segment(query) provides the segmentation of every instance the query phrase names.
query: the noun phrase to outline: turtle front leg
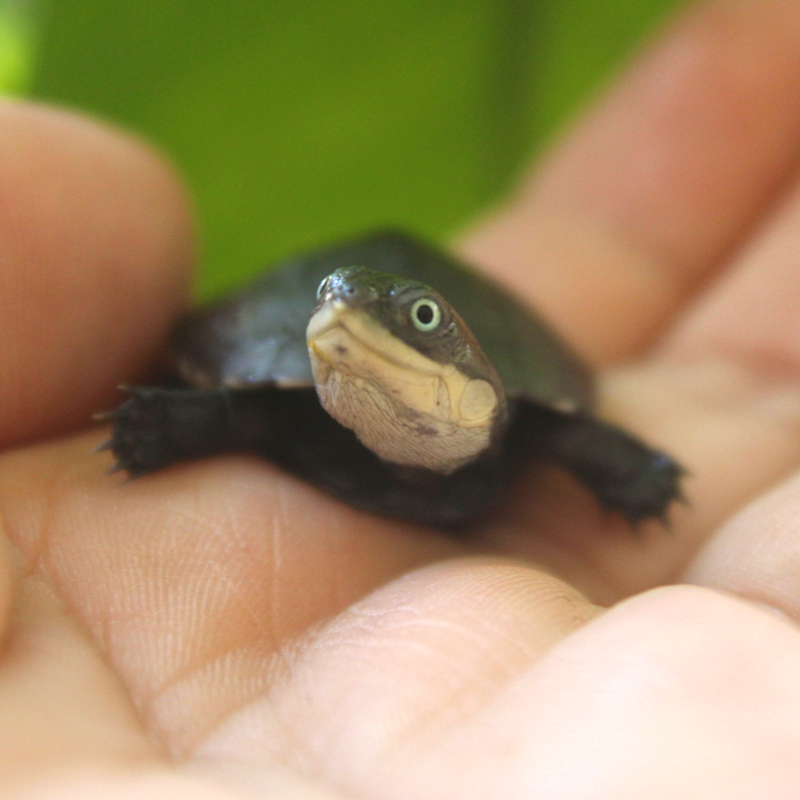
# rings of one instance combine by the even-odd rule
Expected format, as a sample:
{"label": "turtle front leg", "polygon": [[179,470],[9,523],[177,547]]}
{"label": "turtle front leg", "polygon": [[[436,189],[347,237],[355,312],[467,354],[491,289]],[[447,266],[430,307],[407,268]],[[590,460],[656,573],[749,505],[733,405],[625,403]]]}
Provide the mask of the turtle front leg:
{"label": "turtle front leg", "polygon": [[679,480],[686,472],[670,455],[652,448],[622,429],[587,414],[569,414],[531,404],[522,405],[517,423],[526,433],[523,437],[543,457],[556,463],[589,488],[603,507],[621,514],[634,525],[648,518],[666,519],[669,506],[675,500],[683,499]]}
{"label": "turtle front leg", "polygon": [[96,419],[110,419],[113,423],[112,438],[98,449],[112,451],[117,460],[114,470],[125,470],[133,477],[156,471],[176,462],[228,451],[231,446],[231,412],[228,391],[223,389],[168,389],[157,387],[124,387],[130,396],[115,410],[97,415]]}
{"label": "turtle front leg", "polygon": [[99,449],[112,451],[117,460],[114,470],[126,470],[132,477],[157,471],[173,463],[235,451],[268,452],[285,427],[287,402],[279,402],[281,393],[271,388],[248,391],[232,391],[225,388],[208,389],[145,387],[124,387],[130,395],[116,410],[98,415],[99,419],[113,420],[112,438]]}

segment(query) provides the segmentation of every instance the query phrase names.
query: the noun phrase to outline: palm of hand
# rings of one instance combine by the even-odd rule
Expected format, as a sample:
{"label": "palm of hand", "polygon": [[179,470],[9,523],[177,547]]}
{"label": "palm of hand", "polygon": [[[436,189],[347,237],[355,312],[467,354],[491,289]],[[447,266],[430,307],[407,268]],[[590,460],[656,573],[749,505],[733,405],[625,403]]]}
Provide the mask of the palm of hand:
{"label": "palm of hand", "polygon": [[[0,728],[8,786],[42,771],[82,770],[80,797],[119,791],[166,796],[236,796],[238,782],[264,797],[577,798],[791,796],[800,742],[800,638],[792,625],[739,597],[798,614],[795,482],[789,478],[800,457],[796,333],[800,295],[794,266],[796,203],[778,196],[791,177],[800,125],[796,116],[800,22],[792,4],[741,3],[691,15],[559,151],[513,203],[462,243],[461,250],[538,304],[605,373],[606,411],[688,465],[690,508],[675,509],[672,534],[649,529],[636,539],[562,476],[548,470],[530,476],[501,517],[461,542],[357,513],[255,460],[233,458],[186,465],[122,487],[102,474],[107,464],[88,452],[105,434],[64,435],[111,400],[110,385],[140,372],[182,301],[189,247],[183,200],[160,164],[135,144],[62,114],[10,105],[0,109],[2,192],[14,202],[0,224],[4,244],[0,432],[8,449],[0,458],[0,520],[8,540],[6,639],[0,682],[8,713]],[[166,752],[209,770],[211,779],[167,771]],[[738,508],[788,479],[721,529]],[[613,365],[634,355],[644,359],[622,371]],[[645,591],[681,579],[695,584]]]}

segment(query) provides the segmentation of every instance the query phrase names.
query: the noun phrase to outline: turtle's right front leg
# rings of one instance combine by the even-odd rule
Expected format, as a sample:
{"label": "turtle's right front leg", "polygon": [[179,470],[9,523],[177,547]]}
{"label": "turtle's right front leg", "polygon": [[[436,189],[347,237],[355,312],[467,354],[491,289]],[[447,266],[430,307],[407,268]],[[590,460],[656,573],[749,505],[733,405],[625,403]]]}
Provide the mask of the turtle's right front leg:
{"label": "turtle's right front leg", "polygon": [[130,395],[116,410],[99,415],[99,419],[110,419],[113,423],[112,438],[99,449],[111,450],[117,460],[115,468],[136,476],[154,472],[176,462],[236,451],[268,451],[283,423],[281,406],[273,408],[276,391],[269,389],[254,391],[231,391],[225,388],[210,389],[143,387],[125,387]]}

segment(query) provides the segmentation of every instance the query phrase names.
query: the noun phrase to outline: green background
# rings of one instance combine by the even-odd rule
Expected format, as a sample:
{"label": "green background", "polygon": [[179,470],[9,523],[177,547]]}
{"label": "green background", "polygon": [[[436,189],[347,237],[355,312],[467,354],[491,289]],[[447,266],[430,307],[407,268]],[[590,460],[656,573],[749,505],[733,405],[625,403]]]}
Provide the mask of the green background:
{"label": "green background", "polygon": [[54,0],[36,5],[24,0],[0,0],[0,88],[77,107],[134,129],[171,155],[195,194],[202,240],[200,290],[206,296],[242,279],[271,259],[376,225],[398,224],[434,238],[443,238],[465,224],[510,185],[519,166],[537,150],[639,40],[677,3],[673,0],[318,0]]}

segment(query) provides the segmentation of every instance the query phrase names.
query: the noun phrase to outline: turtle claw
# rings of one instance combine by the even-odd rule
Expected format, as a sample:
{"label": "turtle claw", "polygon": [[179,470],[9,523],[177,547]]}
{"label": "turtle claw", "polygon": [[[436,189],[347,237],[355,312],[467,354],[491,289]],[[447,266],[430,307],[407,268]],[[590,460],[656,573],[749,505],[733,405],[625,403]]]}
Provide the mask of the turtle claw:
{"label": "turtle claw", "polygon": [[133,387],[128,385],[119,387],[130,395],[118,408],[94,415],[95,420],[113,422],[112,438],[95,448],[95,452],[112,451],[116,461],[108,474],[125,471],[131,476],[141,475],[158,470],[175,460],[170,435],[169,392],[163,389],[148,387]]}
{"label": "turtle claw", "polygon": [[[96,412],[91,415],[92,420],[99,422],[115,421],[120,418],[122,406],[118,408]],[[136,387],[126,384],[119,384],[116,388],[120,391],[130,394],[134,394],[146,387]]]}

